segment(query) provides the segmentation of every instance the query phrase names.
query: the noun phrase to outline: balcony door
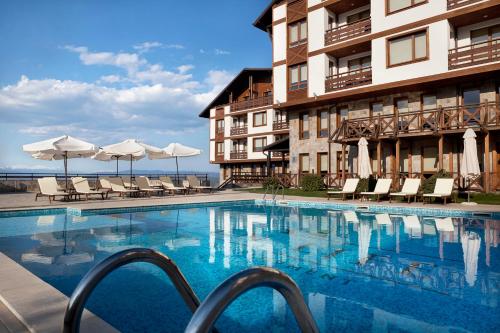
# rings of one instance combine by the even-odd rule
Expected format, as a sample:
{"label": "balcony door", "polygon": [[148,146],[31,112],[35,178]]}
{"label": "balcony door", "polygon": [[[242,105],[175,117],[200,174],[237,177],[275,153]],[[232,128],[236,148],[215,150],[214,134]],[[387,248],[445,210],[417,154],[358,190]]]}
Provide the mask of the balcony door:
{"label": "balcony door", "polygon": [[462,103],[464,107],[462,117],[464,126],[471,125],[475,125],[479,123],[480,119],[480,89],[475,87],[470,88],[462,89]]}
{"label": "balcony door", "polygon": [[360,72],[366,70],[366,69],[371,67],[371,56],[364,56],[366,57],[362,57],[354,59],[348,61],[348,71],[351,72]]}

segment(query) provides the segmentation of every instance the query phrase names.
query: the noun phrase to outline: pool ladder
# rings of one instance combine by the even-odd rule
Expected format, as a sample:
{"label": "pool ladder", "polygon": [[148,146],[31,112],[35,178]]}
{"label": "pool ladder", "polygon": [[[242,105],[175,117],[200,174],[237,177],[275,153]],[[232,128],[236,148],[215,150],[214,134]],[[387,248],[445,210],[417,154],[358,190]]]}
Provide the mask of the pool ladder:
{"label": "pool ladder", "polygon": [[136,262],[147,262],[155,265],[163,270],[168,276],[188,307],[194,313],[184,332],[189,333],[200,333],[217,332],[214,324],[227,307],[236,299],[243,294],[252,289],[260,287],[268,287],[276,290],[281,293],[290,307],[302,332],[319,333],[318,328],[298,286],[288,275],[276,269],[264,267],[257,267],[248,269],[235,274],[224,281],[211,292],[204,301],[200,303],[199,299],[176,264],[167,256],[151,249],[141,248],[135,248],[122,251],[112,255],[95,266],[83,277],[71,296],[65,313],[63,331],[65,333],[79,333],[81,319],[85,304],[90,295],[97,285],[109,274],[121,266]]}
{"label": "pool ladder", "polygon": [[[269,193],[273,202],[276,202],[276,197],[279,193],[280,189],[281,190],[282,196],[282,200],[286,199],[285,198],[285,188],[282,184],[278,184],[275,188],[275,186],[270,187],[271,191],[271,193]],[[263,198],[263,200],[266,200],[267,194],[268,196],[269,187],[268,187],[265,192]]]}

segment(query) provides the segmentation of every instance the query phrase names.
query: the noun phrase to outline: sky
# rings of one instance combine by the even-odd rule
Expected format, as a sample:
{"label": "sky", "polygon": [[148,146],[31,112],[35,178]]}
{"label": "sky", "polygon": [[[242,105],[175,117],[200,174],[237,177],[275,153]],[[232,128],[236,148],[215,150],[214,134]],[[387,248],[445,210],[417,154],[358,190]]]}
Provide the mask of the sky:
{"label": "sky", "polygon": [[[251,26],[270,0],[197,0],[185,1],[163,0],[2,0],[0,4],[0,123],[0,168],[31,168],[43,170],[62,169],[61,161],[39,161],[22,152],[22,145],[66,134],[103,146],[132,138],[160,147],[176,142],[203,149],[202,156],[181,160],[181,170],[216,171],[218,166],[209,164],[208,120],[197,116],[243,67],[271,67],[271,42],[265,33]],[[69,162],[71,171],[115,171],[116,164],[84,159],[74,159]],[[144,170],[175,170],[174,160],[151,161],[144,159],[137,162],[135,167]],[[129,168],[125,161],[120,169]]]}

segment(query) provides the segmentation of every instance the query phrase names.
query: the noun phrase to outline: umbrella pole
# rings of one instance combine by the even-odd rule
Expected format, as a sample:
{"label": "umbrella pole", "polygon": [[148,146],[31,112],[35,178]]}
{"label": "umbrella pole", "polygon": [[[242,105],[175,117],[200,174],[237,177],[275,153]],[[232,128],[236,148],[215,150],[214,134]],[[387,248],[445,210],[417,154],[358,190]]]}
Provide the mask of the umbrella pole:
{"label": "umbrella pole", "polygon": [[130,156],[130,186],[132,186],[132,153]]}
{"label": "umbrella pole", "polygon": [[177,183],[180,184],[179,173],[178,162],[178,158],[176,155],[176,171],[177,179]]}
{"label": "umbrella pole", "polygon": [[119,168],[119,161],[118,163],[119,158],[120,157],[116,156],[116,175],[118,178]]}
{"label": "umbrella pole", "polygon": [[66,191],[68,191],[68,187],[67,170],[67,152],[65,152],[64,157],[64,161],[65,177],[65,187]]}

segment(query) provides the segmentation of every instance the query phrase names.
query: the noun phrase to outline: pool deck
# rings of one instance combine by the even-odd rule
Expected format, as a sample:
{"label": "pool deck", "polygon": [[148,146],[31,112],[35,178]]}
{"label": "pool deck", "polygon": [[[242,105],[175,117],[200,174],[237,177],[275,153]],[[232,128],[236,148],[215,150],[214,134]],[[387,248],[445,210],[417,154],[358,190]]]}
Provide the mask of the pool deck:
{"label": "pool deck", "polygon": [[[113,196],[106,200],[96,199],[92,199],[88,201],[54,201],[50,204],[48,198],[44,197],[40,198],[35,202],[35,193],[24,193],[0,194],[0,211],[5,210],[16,210],[58,208],[63,208],[70,207],[82,209],[99,209],[164,205],[230,201],[262,199],[262,194],[239,191],[228,190],[212,193],[201,193],[195,194],[145,198],[121,198]],[[429,208],[444,208],[464,211],[483,212],[500,212],[500,205],[481,205],[470,206],[454,203],[450,203],[446,205],[440,204],[424,204],[420,202],[414,203],[396,202],[390,203],[386,200],[380,202],[353,200],[346,200],[332,199],[328,201],[326,198],[291,196],[285,196],[284,200],[327,203],[342,203],[362,206],[375,205],[394,207]],[[281,196],[276,200],[283,200]]]}
{"label": "pool deck", "polygon": [[[7,332],[61,332],[64,313],[69,299],[56,289],[41,280],[0,252],[0,333]],[[0,211],[57,208],[63,208],[70,207],[82,210],[165,205],[232,201],[262,199],[264,195],[242,191],[225,190],[221,192],[146,198],[124,198],[112,197],[106,200],[72,201],[71,202],[55,201],[50,205],[48,198],[40,198],[35,202],[35,193],[0,194]],[[480,212],[500,212],[500,206],[492,205],[483,205],[469,206],[452,203],[445,206],[443,204],[403,203],[376,202],[353,200],[342,201],[338,199],[315,198],[294,196],[280,197],[276,200],[283,200],[322,203],[342,203],[361,206],[376,205],[395,207],[428,208]],[[82,321],[82,331],[95,332],[117,332],[114,328],[90,312],[85,311]]]}

